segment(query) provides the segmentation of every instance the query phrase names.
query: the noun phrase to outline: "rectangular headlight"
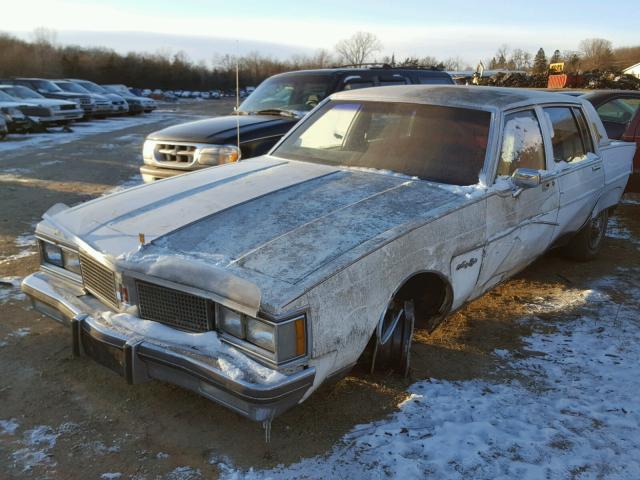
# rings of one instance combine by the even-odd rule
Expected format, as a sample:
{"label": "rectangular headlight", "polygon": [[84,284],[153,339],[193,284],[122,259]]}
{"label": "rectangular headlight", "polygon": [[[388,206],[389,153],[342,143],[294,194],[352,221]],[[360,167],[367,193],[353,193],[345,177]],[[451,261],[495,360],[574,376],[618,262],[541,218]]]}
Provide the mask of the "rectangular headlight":
{"label": "rectangular headlight", "polygon": [[244,339],[244,328],[243,315],[225,307],[220,306],[218,310],[218,316],[217,321],[220,328],[227,333],[241,339]]}
{"label": "rectangular headlight", "polygon": [[54,244],[47,242],[43,242],[42,248],[43,260],[44,263],[48,263],[59,267],[64,268],[63,257],[62,249],[58,246]]}
{"label": "rectangular headlight", "polygon": [[81,276],[80,263],[80,259],[78,253],[63,248],[50,242],[40,241],[41,243],[42,259],[43,263],[56,266]]}
{"label": "rectangular headlight", "polygon": [[80,263],[80,259],[78,254],[74,252],[71,252],[67,250],[63,250],[62,255],[63,253],[63,263],[64,267],[63,268],[67,270],[77,274],[77,275],[81,275]]}
{"label": "rectangular headlight", "polygon": [[275,329],[274,325],[267,324],[253,318],[247,317],[246,328],[247,341],[255,345],[275,353]]}
{"label": "rectangular headlight", "polygon": [[278,323],[255,318],[248,316],[222,306],[218,304],[217,323],[219,329],[230,335],[267,351],[273,354],[273,358],[278,364],[307,355],[307,347],[306,316],[303,314],[294,318]]}

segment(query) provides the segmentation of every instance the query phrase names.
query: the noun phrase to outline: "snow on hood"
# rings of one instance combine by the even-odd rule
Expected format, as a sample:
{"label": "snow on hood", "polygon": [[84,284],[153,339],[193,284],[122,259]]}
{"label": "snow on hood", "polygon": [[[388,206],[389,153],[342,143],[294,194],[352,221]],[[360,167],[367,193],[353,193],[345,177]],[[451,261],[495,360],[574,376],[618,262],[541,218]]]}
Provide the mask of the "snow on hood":
{"label": "snow on hood", "polygon": [[[361,244],[379,239],[387,232],[423,223],[468,201],[487,189],[471,187],[472,196],[464,188],[460,190],[387,172],[360,171],[267,157],[259,157],[223,167],[216,167],[116,193],[51,215],[50,224],[80,239],[89,249],[100,253],[127,268],[149,274],[153,269],[165,278],[174,280],[208,290],[209,278],[221,279],[223,270],[253,281],[269,280],[294,285]],[[184,279],[176,262],[188,267],[193,274]],[[139,234],[144,234],[146,244],[140,248]],[[204,270],[212,272],[213,277],[203,274]]]}

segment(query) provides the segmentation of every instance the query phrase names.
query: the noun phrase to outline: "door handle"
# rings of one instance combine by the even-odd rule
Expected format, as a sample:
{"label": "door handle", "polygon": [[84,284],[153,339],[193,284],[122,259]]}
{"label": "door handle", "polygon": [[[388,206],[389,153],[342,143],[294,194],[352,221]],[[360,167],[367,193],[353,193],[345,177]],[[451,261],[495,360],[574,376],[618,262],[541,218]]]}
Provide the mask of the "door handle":
{"label": "door handle", "polygon": [[599,165],[595,165],[593,166],[592,167],[592,171],[597,171],[601,169],[601,166]]}

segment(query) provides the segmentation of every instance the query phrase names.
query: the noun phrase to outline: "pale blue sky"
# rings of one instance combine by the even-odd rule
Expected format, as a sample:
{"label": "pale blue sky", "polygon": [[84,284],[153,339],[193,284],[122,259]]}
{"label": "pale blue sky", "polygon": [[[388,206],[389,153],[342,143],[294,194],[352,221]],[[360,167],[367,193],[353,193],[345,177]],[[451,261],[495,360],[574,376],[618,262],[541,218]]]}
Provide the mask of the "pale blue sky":
{"label": "pale blue sky", "polygon": [[309,53],[319,48],[333,49],[336,42],[358,30],[370,31],[378,35],[385,47],[379,56],[387,54],[444,57],[459,56],[467,63],[474,65],[477,61],[491,56],[502,43],[534,52],[541,46],[550,54],[556,47],[562,50],[576,49],[580,40],[591,37],[608,37],[616,46],[640,44],[640,8],[637,0],[619,0],[613,9],[607,2],[588,0],[545,0],[527,1],[455,0],[431,2],[422,0],[368,1],[331,0],[310,2],[297,0],[267,1],[246,0],[224,1],[184,0],[165,2],[146,0],[103,0],[91,2],[84,0],[33,0],[26,2],[8,0],[3,7],[3,17],[12,19],[11,23],[3,21],[0,27],[25,37],[36,27],[43,26],[57,30],[59,42],[107,46],[120,51],[135,50],[186,51],[192,59],[210,61],[215,54],[234,53],[238,41],[240,54],[255,49],[281,58],[296,52]]}

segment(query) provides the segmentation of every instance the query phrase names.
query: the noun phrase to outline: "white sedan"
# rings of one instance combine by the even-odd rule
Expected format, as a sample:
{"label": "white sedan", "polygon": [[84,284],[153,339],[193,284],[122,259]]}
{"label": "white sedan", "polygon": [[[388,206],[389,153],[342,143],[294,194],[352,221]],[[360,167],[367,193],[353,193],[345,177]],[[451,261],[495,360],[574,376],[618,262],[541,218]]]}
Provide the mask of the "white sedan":
{"label": "white sedan", "polygon": [[610,141],[592,105],[575,97],[550,93],[496,88],[416,85],[356,90],[336,94],[319,104],[265,156],[212,168],[120,192],[72,208],[56,205],[36,228],[42,254],[42,269],[23,280],[23,288],[38,310],[71,327],[74,349],[123,375],[132,384],[156,378],[188,388],[253,420],[267,421],[305,399],[327,380],[343,374],[360,361],[371,367],[407,371],[414,323],[431,331],[453,311],[518,272],[550,248],[563,246],[569,255],[583,261],[594,257],[602,247],[608,214],[621,198],[630,170],[636,144]]}

